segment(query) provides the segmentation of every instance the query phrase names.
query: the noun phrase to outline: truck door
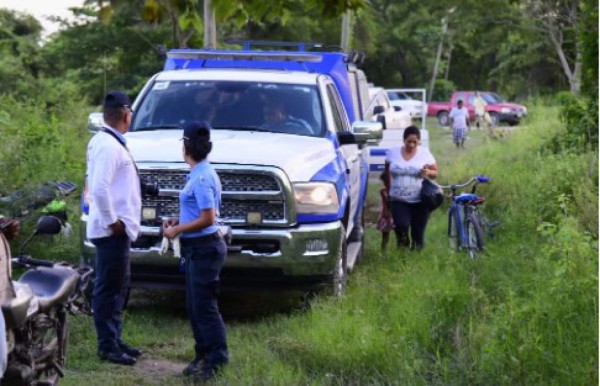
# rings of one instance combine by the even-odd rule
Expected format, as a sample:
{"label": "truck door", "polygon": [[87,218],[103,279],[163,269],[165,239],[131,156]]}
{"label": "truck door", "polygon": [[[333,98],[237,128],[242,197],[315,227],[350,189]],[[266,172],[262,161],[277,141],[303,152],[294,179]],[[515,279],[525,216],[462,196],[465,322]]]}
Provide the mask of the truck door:
{"label": "truck door", "polygon": [[[354,225],[353,220],[355,216],[361,192],[361,183],[360,179],[361,171],[361,161],[360,163],[361,151],[356,143],[341,145],[338,149],[338,154],[346,164],[346,168],[348,176],[350,199],[350,207],[347,232],[351,231]],[[336,133],[345,132],[351,132],[349,122],[344,108],[336,88],[331,82],[326,85],[327,91],[327,96],[330,103],[334,126]]]}

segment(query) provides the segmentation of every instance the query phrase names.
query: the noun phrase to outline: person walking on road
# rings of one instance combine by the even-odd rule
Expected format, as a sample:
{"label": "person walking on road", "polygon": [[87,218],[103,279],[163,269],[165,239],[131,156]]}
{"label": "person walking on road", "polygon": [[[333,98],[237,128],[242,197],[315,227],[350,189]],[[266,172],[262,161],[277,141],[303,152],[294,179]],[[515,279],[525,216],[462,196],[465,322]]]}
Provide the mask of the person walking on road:
{"label": "person walking on road", "polygon": [[458,99],[456,107],[452,109],[449,115],[450,121],[451,126],[453,130],[453,141],[458,149],[460,147],[464,148],[464,144],[467,132],[469,125],[469,114],[467,108],[463,106],[463,101]]}
{"label": "person walking on road", "polygon": [[203,382],[212,378],[229,360],[225,326],[218,308],[217,299],[220,283],[220,273],[226,257],[227,247],[217,223],[221,201],[221,184],[218,176],[207,159],[212,147],[210,139],[210,127],[207,123],[191,122],[184,126],[183,135],[183,148],[184,160],[189,164],[191,169],[184,187],[180,194],[180,219],[169,219],[163,223],[163,235],[171,240],[180,235],[186,282],[186,304],[195,342],[195,358],[183,371],[184,375],[193,377],[195,381]]}
{"label": "person walking on road", "polygon": [[474,95],[473,104],[475,115],[475,122],[477,129],[487,129],[487,124],[485,118],[485,113],[486,113],[485,109],[488,103],[484,100],[479,91],[475,91]]}
{"label": "person walking on road", "polygon": [[94,322],[97,334],[98,354],[101,359],[123,365],[134,365],[141,352],[122,341],[122,312],[129,289],[130,281],[130,243],[136,240],[140,228],[141,206],[141,188],[136,166],[127,148],[124,134],[128,131],[132,117],[131,102],[127,95],[118,91],[112,91],[105,96],[103,111],[104,126],[90,141],[87,148],[87,180],[89,196],[89,213],[87,225],[87,237],[96,246],[95,284],[92,303]]}

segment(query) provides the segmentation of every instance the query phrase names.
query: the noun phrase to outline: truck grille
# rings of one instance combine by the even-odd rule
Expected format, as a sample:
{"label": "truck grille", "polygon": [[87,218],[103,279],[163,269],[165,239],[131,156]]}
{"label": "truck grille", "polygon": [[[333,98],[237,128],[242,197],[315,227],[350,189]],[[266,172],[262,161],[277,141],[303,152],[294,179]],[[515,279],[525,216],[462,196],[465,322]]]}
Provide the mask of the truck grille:
{"label": "truck grille", "polygon": [[[281,186],[276,177],[270,174],[240,171],[222,170],[216,170],[222,185],[222,201],[220,215],[221,221],[234,225],[245,225],[248,212],[258,212],[262,214],[263,223],[286,221],[285,201]],[[179,170],[157,169],[155,170],[140,170],[141,178],[149,182],[157,182],[161,189],[180,190],[184,187],[188,170]],[[174,196],[163,196],[155,198],[143,198],[143,207],[156,207],[160,218],[179,216],[179,198]],[[244,199],[243,194],[253,193],[252,199]],[[259,198],[261,193],[270,194],[263,199]],[[274,200],[272,195],[279,193],[279,198]],[[155,225],[146,223],[143,225]]]}

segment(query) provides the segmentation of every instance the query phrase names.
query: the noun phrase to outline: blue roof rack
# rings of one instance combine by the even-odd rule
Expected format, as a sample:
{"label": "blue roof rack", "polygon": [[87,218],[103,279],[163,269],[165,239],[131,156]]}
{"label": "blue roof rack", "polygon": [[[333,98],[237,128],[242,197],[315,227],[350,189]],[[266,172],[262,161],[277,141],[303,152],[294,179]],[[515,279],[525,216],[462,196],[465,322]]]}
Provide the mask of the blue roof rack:
{"label": "blue roof rack", "polygon": [[[245,48],[241,50],[199,49],[174,49],[167,52],[167,58],[163,70],[194,70],[217,69],[265,69],[306,72],[329,75],[336,84],[345,106],[352,106],[351,88],[348,73],[348,65],[354,62],[356,55],[337,52],[305,51],[307,47],[320,49],[323,45],[316,43],[260,42],[242,42]],[[264,51],[252,50],[251,46],[258,46],[295,47],[297,51]],[[348,111],[348,116],[351,122],[354,121],[354,111]]]}

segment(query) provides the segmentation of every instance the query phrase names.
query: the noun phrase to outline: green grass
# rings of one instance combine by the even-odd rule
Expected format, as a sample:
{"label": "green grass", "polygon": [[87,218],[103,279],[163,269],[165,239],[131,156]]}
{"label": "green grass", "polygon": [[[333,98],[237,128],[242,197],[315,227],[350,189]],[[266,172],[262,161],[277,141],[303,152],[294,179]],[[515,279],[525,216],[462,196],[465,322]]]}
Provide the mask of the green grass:
{"label": "green grass", "polygon": [[[485,142],[482,132],[472,132],[464,150],[454,149],[448,131],[430,123],[431,150],[438,161],[441,183],[456,183],[480,173],[492,176],[492,183],[479,190],[488,200],[484,209],[489,216],[502,222],[483,257],[472,262],[465,254],[450,252],[446,235],[446,204],[433,213],[427,232],[425,250],[420,253],[393,249],[383,258],[378,251],[379,235],[373,228],[367,231],[366,257],[352,273],[347,294],[341,301],[325,297],[314,299],[310,308],[268,313],[278,295],[259,298],[244,293],[223,298],[222,305],[227,325],[232,362],[214,384],[231,385],[582,385],[598,384],[598,347],[597,246],[598,208],[597,153],[578,152],[555,154],[547,152],[543,144],[562,129],[555,109],[533,106],[530,119],[503,139]],[[95,356],[95,335],[91,319],[84,316],[70,318],[71,344],[65,385],[179,385],[185,381],[179,373],[193,354],[193,340],[186,320],[183,294],[168,292],[134,292],[133,305],[125,312],[124,338],[145,350],[144,360],[131,369],[100,362]],[[369,194],[369,220],[377,217],[379,183],[372,184]],[[257,310],[239,315],[239,308]]]}

